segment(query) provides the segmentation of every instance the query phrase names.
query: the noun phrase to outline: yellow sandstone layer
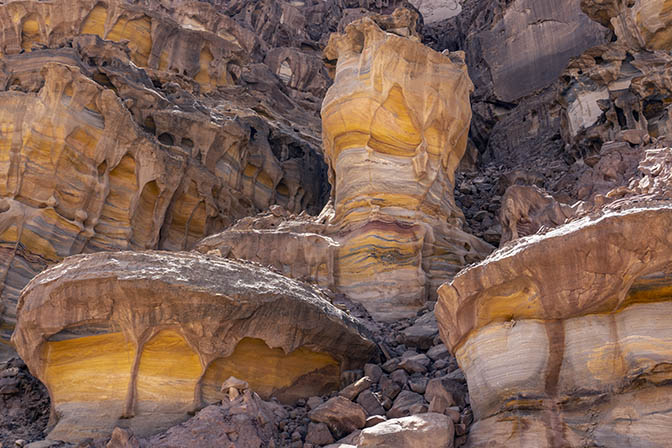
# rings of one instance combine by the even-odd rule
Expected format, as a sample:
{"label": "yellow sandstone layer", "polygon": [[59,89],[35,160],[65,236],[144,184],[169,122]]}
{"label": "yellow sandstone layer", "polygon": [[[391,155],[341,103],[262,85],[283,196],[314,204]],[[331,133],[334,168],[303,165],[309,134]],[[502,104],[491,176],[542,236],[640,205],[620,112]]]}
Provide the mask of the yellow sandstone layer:
{"label": "yellow sandstone layer", "polygon": [[672,357],[672,327],[668,324],[672,306],[672,242],[669,231],[672,220],[672,205],[658,207],[609,212],[598,218],[585,218],[562,226],[546,234],[527,237],[496,252],[480,264],[466,270],[439,290],[440,299],[436,309],[442,339],[455,354],[468,382],[472,407],[477,421],[471,430],[468,447],[568,447],[603,446],[665,447],[672,436],[672,413],[669,404]]}
{"label": "yellow sandstone layer", "polygon": [[[304,192],[310,189],[304,179],[319,180],[319,175],[297,172],[296,158],[282,162],[275,157],[268,143],[269,127],[257,119],[253,128],[244,121],[234,117],[211,121],[208,114],[182,111],[164,101],[157,92],[149,93],[147,74],[130,65],[117,74],[131,99],[122,101],[113,86],[106,87],[95,81],[74,49],[58,49],[5,57],[13,80],[21,85],[23,89],[0,91],[0,255],[0,286],[0,359],[10,349],[7,344],[16,318],[16,300],[20,291],[36,273],[70,255],[104,250],[147,249],[186,250],[206,235],[223,229],[232,222],[278,201],[291,210],[303,209],[314,198]],[[84,36],[76,39],[77,45],[104,54],[111,50],[107,43]]]}
{"label": "yellow sandstone layer", "polygon": [[411,315],[431,296],[439,285],[453,276],[463,266],[487,252],[487,245],[461,230],[464,219],[453,198],[454,171],[465,151],[471,113],[469,94],[473,89],[462,53],[442,54],[422,45],[414,32],[415,14],[399,8],[392,17],[364,18],[347,26],[344,33],[332,35],[324,54],[327,59],[336,61],[334,84],[328,91],[322,105],[323,139],[325,156],[329,165],[334,211],[329,232],[339,243],[335,280],[338,290],[364,304],[376,318],[390,320]]}
{"label": "yellow sandstone layer", "polygon": [[188,413],[225,398],[219,388],[231,375],[244,380],[264,399],[275,397],[286,403],[339,389],[341,371],[360,368],[375,354],[375,345],[364,336],[356,321],[330,304],[325,297],[310,287],[257,266],[186,253],[173,254],[158,252],[121,252],[74,256],[35,277],[21,295],[19,318],[12,341],[31,370],[48,388],[53,409],[51,439],[76,441],[108,435],[121,419],[139,434],[155,433],[187,418]]}
{"label": "yellow sandstone layer", "polygon": [[[132,61],[139,67],[170,71],[193,78],[205,92],[234,83],[228,63],[238,64],[247,58],[250,48],[246,48],[254,38],[238,27],[231,27],[229,18],[211,11],[207,14],[194,4],[180,9],[180,13],[173,18],[159,12],[160,8],[145,8],[117,0],[102,2],[95,0],[52,0],[45,2],[26,0],[10,2],[0,6],[0,22],[3,26],[0,41],[0,56],[15,54],[22,50],[29,52],[34,48],[42,46],[56,47],[65,43],[70,37],[87,34],[96,35],[103,39],[115,42],[127,42]],[[198,57],[184,57],[188,54]]]}
{"label": "yellow sandstone layer", "polygon": [[204,252],[218,248],[224,257],[251,260],[273,266],[288,275],[306,279],[331,288],[362,304],[375,319],[390,321],[415,315],[428,299],[435,298],[436,289],[467,264],[480,260],[493,249],[488,244],[461,230],[465,219],[453,200],[454,172],[464,153],[471,116],[469,95],[473,88],[461,53],[440,54],[421,44],[415,31],[416,13],[400,8],[391,16],[372,16],[350,23],[343,34],[333,34],[324,53],[326,58],[336,62],[334,83],[328,91],[322,106],[323,141],[333,199],[316,219],[260,217],[257,221],[244,221],[224,232],[200,242],[197,249]]}

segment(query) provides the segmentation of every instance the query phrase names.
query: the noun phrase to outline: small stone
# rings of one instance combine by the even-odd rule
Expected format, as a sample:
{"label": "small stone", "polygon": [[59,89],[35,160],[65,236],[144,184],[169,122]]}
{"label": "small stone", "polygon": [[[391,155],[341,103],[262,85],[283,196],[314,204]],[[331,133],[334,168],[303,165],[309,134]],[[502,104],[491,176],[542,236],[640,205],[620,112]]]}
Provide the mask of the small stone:
{"label": "small stone", "polygon": [[406,390],[400,392],[389,411],[387,413],[387,418],[396,418],[405,417],[413,414],[412,408],[415,410],[420,409],[413,405],[426,405],[422,395]]}
{"label": "small stone", "polygon": [[391,379],[387,375],[382,375],[380,382],[380,386],[382,394],[386,397],[394,400],[401,390],[401,386],[396,382]]}
{"label": "small stone", "polygon": [[424,377],[411,377],[408,382],[409,386],[412,391],[420,394],[424,394],[426,390],[426,387],[428,383],[428,379]]}
{"label": "small stone", "polygon": [[380,415],[374,415],[369,417],[368,417],[366,421],[365,428],[371,427],[383,422],[387,420],[384,416]]}
{"label": "small stone", "polygon": [[[453,422],[456,423],[460,422],[461,418],[459,407],[450,407],[446,409],[445,408],[444,414],[450,417]],[[431,405],[430,403],[430,407],[431,409]]]}
{"label": "small stone", "polygon": [[457,405],[462,408],[466,407],[468,394],[467,387],[459,381],[448,378],[444,376],[439,378],[435,378],[429,381],[425,395],[425,399],[430,403],[435,395],[442,395],[449,404],[449,406]]}
{"label": "small stone", "polygon": [[407,384],[409,377],[405,370],[401,369],[397,369],[399,370],[396,370],[390,374],[390,379],[391,379],[400,385],[402,388]]}
{"label": "small stone", "polygon": [[383,370],[388,373],[390,373],[397,369],[399,365],[400,360],[397,358],[393,358],[385,362],[382,366],[382,370]]}
{"label": "small stone", "polygon": [[311,423],[308,425],[308,429],[305,441],[312,444],[317,445],[327,445],[335,442],[334,438],[325,423]]}
{"label": "small stone", "polygon": [[463,423],[459,423],[454,425],[456,435],[459,436],[466,434],[466,430],[467,426]]}
{"label": "small stone", "polygon": [[422,354],[419,354],[414,356],[404,359],[400,362],[399,367],[405,370],[409,373],[423,373],[427,371],[427,368],[430,363],[430,359],[426,355]]}
{"label": "small stone", "polygon": [[357,398],[357,402],[365,411],[369,416],[376,415],[383,415],[385,411],[380,400],[374,393],[369,390],[361,392]]}
{"label": "small stone", "polygon": [[[437,395],[431,400],[428,411],[438,413],[444,413],[448,407],[448,401],[443,396]],[[458,421],[459,419],[459,411],[458,413]]]}
{"label": "small stone", "polygon": [[377,383],[380,379],[383,373],[381,367],[375,364],[371,364],[367,363],[364,367],[364,374],[370,378],[373,383]]}
{"label": "small stone", "polygon": [[314,397],[310,397],[307,401],[306,404],[309,409],[310,410],[314,409],[324,403],[324,401],[321,397],[313,396]]}
{"label": "small stone", "polygon": [[348,386],[344,389],[340,391],[339,395],[344,397],[350,400],[353,400],[363,391],[370,388],[373,382],[368,376],[364,376],[358,380],[354,383]]}
{"label": "small stone", "polygon": [[444,344],[439,344],[441,345],[436,345],[429,349],[427,353],[427,356],[434,361],[442,360],[446,359],[450,357],[450,353]]}
{"label": "small stone", "polygon": [[134,435],[129,430],[117,427],[115,427],[111,435],[110,441],[106,444],[106,448],[139,448],[140,444]]}
{"label": "small stone", "polygon": [[234,388],[241,392],[249,389],[249,384],[245,381],[232,376],[223,382],[220,390],[223,392],[229,391],[230,388]]}
{"label": "small stone", "polygon": [[25,447],[23,446],[27,445],[27,441],[22,439],[19,439],[15,441],[15,446],[20,447]]}
{"label": "small stone", "polygon": [[447,377],[445,378],[458,381],[464,384],[466,384],[466,379],[462,370],[458,368],[445,376]]}
{"label": "small stone", "polygon": [[443,369],[449,365],[449,361],[448,361],[444,359],[441,359],[434,362],[433,367],[435,370],[439,370]]}
{"label": "small stone", "polygon": [[366,422],[366,413],[362,407],[344,397],[338,396],[332,398],[309,413],[309,417],[313,422],[326,424],[335,436],[340,437],[357,429],[363,428]]}

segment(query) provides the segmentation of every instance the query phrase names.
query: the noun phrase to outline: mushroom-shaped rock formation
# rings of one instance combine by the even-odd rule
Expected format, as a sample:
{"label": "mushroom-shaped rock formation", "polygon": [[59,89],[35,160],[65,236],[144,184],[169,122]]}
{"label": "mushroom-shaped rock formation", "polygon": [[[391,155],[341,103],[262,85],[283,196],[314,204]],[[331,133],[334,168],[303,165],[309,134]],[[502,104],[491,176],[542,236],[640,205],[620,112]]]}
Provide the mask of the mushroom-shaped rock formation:
{"label": "mushroom-shaped rock formation", "polygon": [[375,346],[364,334],[355,320],[331,305],[324,296],[313,288],[255,265],[188,253],[138,252],[120,252],[73,256],[35,277],[23,291],[19,305],[19,317],[12,341],[32,372],[47,386],[51,397],[53,429],[49,435],[51,439],[71,441],[108,435],[121,419],[139,435],[158,431],[186,418],[188,412],[222,399],[226,393],[220,391],[223,382],[233,376],[245,381],[263,398],[276,397],[284,403],[338,389],[342,370],[361,368],[375,353]]}
{"label": "mushroom-shaped rock formation", "polygon": [[668,447],[672,436],[671,386],[672,374],[672,238],[669,230],[672,225],[672,207],[669,203],[649,208],[631,208],[621,211],[608,211],[598,218],[587,217],[559,227],[545,234],[530,236],[500,250],[481,263],[462,272],[452,282],[441,287],[436,312],[443,341],[455,354],[468,382],[472,407],[477,421],[470,431],[469,447],[570,447],[599,446]]}
{"label": "mushroom-shaped rock formation", "polygon": [[255,222],[244,221],[220,235],[204,240],[197,248],[203,252],[217,248],[225,256],[252,260],[274,266],[289,275],[304,277],[330,287],[363,305],[376,319],[389,321],[414,315],[442,283],[450,279],[465,265],[483,258],[492,249],[487,243],[461,230],[465,219],[453,199],[454,171],[464,153],[471,114],[469,95],[473,88],[461,53],[440,54],[422,45],[415,34],[416,13],[400,8],[391,16],[370,16],[348,24],[344,34],[333,34],[325,51],[326,59],[337,60],[334,83],[327,93],[322,109],[324,151],[330,168],[329,179],[332,186],[332,200],[317,219],[275,219],[271,216],[261,217]]}

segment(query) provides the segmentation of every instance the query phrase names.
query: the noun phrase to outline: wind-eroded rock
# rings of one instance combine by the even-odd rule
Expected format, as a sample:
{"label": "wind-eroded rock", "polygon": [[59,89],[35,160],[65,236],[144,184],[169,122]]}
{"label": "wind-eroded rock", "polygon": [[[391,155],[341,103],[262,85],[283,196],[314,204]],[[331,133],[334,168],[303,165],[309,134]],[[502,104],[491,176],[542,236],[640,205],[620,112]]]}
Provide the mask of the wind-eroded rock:
{"label": "wind-eroded rock", "polygon": [[121,418],[139,435],[155,432],[185,418],[186,413],[223,398],[220,385],[231,376],[247,381],[252,389],[265,398],[273,396],[288,402],[338,389],[341,371],[361,367],[374,353],[374,345],[361,333],[356,321],[334,307],[316,290],[256,266],[194,254],[150,252],[122,252],[74,256],[37,276],[26,288],[21,296],[17,326],[12,341],[32,371],[49,388],[56,426],[48,437],[59,440],[77,440],[109,434]]}
{"label": "wind-eroded rock", "polygon": [[490,249],[490,245],[461,230],[465,219],[453,199],[454,171],[464,153],[470,116],[469,93],[472,88],[461,54],[440,54],[420,44],[415,33],[416,13],[400,8],[391,16],[371,16],[348,24],[344,33],[333,35],[325,51],[326,58],[336,61],[335,80],[324,101],[322,111],[325,154],[330,168],[329,177],[332,187],[332,200],[317,219],[307,219],[261,216],[254,222],[244,221],[223,234],[209,238],[198,245],[201,252],[219,248],[224,256],[254,260],[277,268],[290,275],[303,277],[332,288],[363,304],[376,319],[391,320],[415,314],[441,283],[450,278],[464,265],[482,258]]}
{"label": "wind-eroded rock", "polygon": [[[374,317],[391,320],[415,312],[442,281],[452,276],[470,259],[477,258],[488,245],[461,230],[464,219],[453,198],[454,171],[464,153],[471,114],[469,95],[473,88],[461,54],[442,55],[414,41],[409,20],[390,26],[392,31],[401,29],[406,37],[383,31],[374,20],[366,18],[348,25],[345,33],[332,35],[324,57],[337,61],[334,83],[327,93],[322,108],[324,152],[330,168],[335,214],[330,221],[339,236],[338,267],[336,282],[339,290],[355,300],[362,302]],[[401,19],[405,16],[401,9],[394,14]]]}
{"label": "wind-eroded rock", "polygon": [[549,447],[610,446],[661,447],[669,445],[672,418],[669,403],[672,355],[672,332],[670,325],[672,274],[672,242],[669,231],[672,221],[672,207],[668,202],[657,206],[606,212],[601,218],[587,217],[560,227],[543,235],[527,237],[498,251],[480,264],[466,270],[439,290],[440,299],[436,311],[442,338],[455,354],[468,382],[472,407],[478,421],[471,429],[468,443],[470,447],[501,446]]}
{"label": "wind-eroded rock", "polygon": [[[169,8],[156,4],[144,6],[116,0],[106,2],[57,0],[48,2],[18,1],[0,4],[0,232],[1,272],[0,321],[0,359],[10,350],[7,343],[15,321],[15,303],[20,290],[38,272],[69,255],[103,250],[148,249],[185,250],[207,235],[221,230],[235,221],[277,203],[291,211],[319,210],[326,200],[326,170],[318,149],[319,122],[307,100],[321,92],[308,81],[316,77],[326,82],[326,74],[304,71],[303,82],[287,88],[260,60],[262,43],[253,32],[204,3],[194,2]],[[292,115],[292,122],[282,117],[278,110]],[[292,60],[289,49],[283,53],[285,60]]]}

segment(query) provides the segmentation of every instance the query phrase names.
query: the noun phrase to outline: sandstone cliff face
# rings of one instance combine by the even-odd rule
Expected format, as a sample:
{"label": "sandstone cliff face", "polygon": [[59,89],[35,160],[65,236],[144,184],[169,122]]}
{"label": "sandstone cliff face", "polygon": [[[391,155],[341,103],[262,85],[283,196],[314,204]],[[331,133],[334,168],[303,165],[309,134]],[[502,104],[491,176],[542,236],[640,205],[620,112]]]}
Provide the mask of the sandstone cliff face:
{"label": "sandstone cliff face", "polygon": [[415,314],[429,298],[435,297],[436,287],[457,273],[461,267],[482,257],[490,251],[488,244],[462,231],[464,217],[453,201],[454,172],[464,152],[470,115],[468,96],[472,87],[460,54],[442,55],[420,44],[415,33],[415,14],[409,10],[397,10],[393,16],[364,18],[347,26],[344,33],[333,35],[325,51],[325,58],[336,61],[334,85],[328,91],[322,106],[324,150],[332,186],[332,199],[319,217],[311,219],[261,217],[255,222],[242,221],[222,234],[205,240],[199,246],[199,251],[218,249],[223,256],[253,260],[274,267],[284,273],[328,286],[362,304],[375,318],[388,321]]}
{"label": "sandstone cliff face", "polygon": [[512,246],[498,252],[482,263],[461,273],[451,284],[441,287],[437,315],[443,340],[455,353],[468,381],[474,415],[479,420],[471,430],[469,446],[667,446],[669,442],[669,372],[671,336],[666,316],[669,312],[670,250],[669,229],[672,211],[669,205],[612,212],[598,219],[585,218],[542,235],[524,238]]}
{"label": "sandstone cliff face", "polygon": [[[0,5],[0,22],[5,29],[0,40],[0,127],[0,150],[3,154],[0,222],[3,257],[0,319],[3,353],[15,320],[15,304],[19,291],[37,272],[71,254],[104,250],[156,248],[178,250],[190,248],[199,239],[277,202],[290,211],[320,210],[328,191],[323,181],[326,175],[319,148],[319,122],[313,113],[329,79],[317,56],[291,48],[270,51],[271,44],[208,4],[195,2],[171,7],[156,2],[134,5],[124,2],[44,2],[18,1]],[[287,64],[302,65],[302,74],[286,68]]]}
{"label": "sandstone cliff face", "polygon": [[221,383],[230,377],[244,378],[256,392],[265,398],[275,397],[287,402],[338,389],[341,371],[359,368],[374,355],[374,344],[368,340],[354,319],[334,307],[316,290],[258,266],[187,253],[170,254],[159,252],[120,252],[72,257],[35,277],[25,289],[20,299],[19,317],[12,341],[31,370],[49,389],[54,427],[50,434],[51,439],[73,441],[108,435],[121,419],[138,434],[152,433],[185,419],[186,413],[222,399]]}

